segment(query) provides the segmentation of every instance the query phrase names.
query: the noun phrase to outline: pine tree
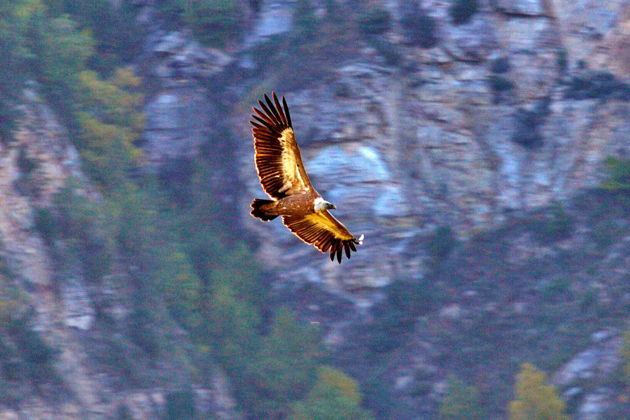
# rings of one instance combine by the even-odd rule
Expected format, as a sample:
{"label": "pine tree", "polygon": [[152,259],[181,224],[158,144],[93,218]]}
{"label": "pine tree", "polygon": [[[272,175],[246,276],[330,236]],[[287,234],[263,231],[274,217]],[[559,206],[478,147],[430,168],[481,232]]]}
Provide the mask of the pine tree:
{"label": "pine tree", "polygon": [[516,391],[516,399],[511,402],[509,406],[509,416],[510,420],[568,420],[569,418],[565,413],[565,404],[558,396],[553,386],[547,384],[547,378],[544,372],[540,371],[533,364],[525,363],[521,366],[521,370],[517,376]]}
{"label": "pine tree", "polygon": [[321,357],[321,351],[319,343],[319,335],[313,327],[299,323],[288,309],[281,308],[277,313],[269,333],[264,338],[260,349],[250,368],[249,381],[253,385],[252,394],[247,399],[252,402],[251,410],[255,417],[269,419],[284,418],[287,414],[291,403],[301,398],[315,381],[316,369]]}

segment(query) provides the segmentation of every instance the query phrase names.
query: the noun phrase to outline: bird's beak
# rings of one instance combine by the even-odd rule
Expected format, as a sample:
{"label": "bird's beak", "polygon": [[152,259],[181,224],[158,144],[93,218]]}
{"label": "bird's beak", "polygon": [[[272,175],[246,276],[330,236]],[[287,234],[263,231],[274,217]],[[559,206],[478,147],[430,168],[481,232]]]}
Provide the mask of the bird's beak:
{"label": "bird's beak", "polygon": [[336,209],[336,206],[334,204],[330,204],[329,207],[329,209]]}

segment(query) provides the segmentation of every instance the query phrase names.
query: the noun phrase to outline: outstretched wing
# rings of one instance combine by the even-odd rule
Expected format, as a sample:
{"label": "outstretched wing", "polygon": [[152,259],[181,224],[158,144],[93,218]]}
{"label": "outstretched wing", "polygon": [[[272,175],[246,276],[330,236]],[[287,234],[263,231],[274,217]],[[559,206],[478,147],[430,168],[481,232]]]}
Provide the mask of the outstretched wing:
{"label": "outstretched wing", "polygon": [[330,249],[330,256],[331,260],[337,259],[340,264],[343,250],[349,259],[351,255],[351,251],[356,251],[355,245],[361,244],[362,237],[358,239],[347,230],[347,228],[336,219],[326,210],[300,216],[282,216],[283,223],[297,236],[306,243],[311,244],[325,254]]}
{"label": "outstretched wing", "polygon": [[258,101],[261,109],[253,108],[254,113],[250,122],[253,127],[253,131],[255,154],[255,163],[259,179],[263,189],[270,197],[278,199],[313,189],[304,167],[299,149],[296,142],[288,107],[286,101],[283,96],[281,106],[275,93],[272,93],[273,101],[265,94],[265,103]]}

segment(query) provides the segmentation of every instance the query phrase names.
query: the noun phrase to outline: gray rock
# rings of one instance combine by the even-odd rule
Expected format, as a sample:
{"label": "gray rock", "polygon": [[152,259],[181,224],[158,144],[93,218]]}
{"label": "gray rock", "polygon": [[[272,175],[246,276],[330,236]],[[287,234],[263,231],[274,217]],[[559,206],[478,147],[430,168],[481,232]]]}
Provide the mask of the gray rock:
{"label": "gray rock", "polygon": [[153,69],[154,74],[161,78],[180,80],[199,78],[207,78],[221,72],[229,64],[233,61],[232,57],[218,49],[203,46],[193,39],[189,32],[182,31],[175,31],[165,34],[153,42],[152,51],[157,58],[157,62]]}
{"label": "gray rock", "polygon": [[83,284],[78,279],[66,278],[62,286],[62,294],[65,307],[65,325],[72,328],[76,328],[80,330],[90,330],[94,321],[95,311],[93,307],[92,302]]}
{"label": "gray rock", "polygon": [[611,396],[611,390],[600,386],[595,392],[586,395],[576,411],[575,418],[577,420],[596,420],[601,419],[601,415],[612,405]]}
{"label": "gray rock", "polygon": [[565,387],[574,384],[580,380],[596,377],[605,377],[609,375],[622,364],[622,360],[620,354],[620,350],[622,343],[622,338],[617,335],[605,341],[601,341],[576,355],[559,369],[552,377],[552,382],[558,386]]}
{"label": "gray rock", "polygon": [[289,32],[293,26],[293,8],[295,4],[295,0],[269,0],[263,2],[252,32],[246,40],[246,46],[250,46],[267,40],[269,37]]}
{"label": "gray rock", "polygon": [[215,113],[214,108],[209,102],[206,96],[198,88],[183,86],[178,88],[165,89],[157,93],[146,105],[144,111],[147,118],[143,137],[146,143],[144,148],[148,162],[154,167],[174,158],[194,155],[197,151],[200,144],[208,138],[212,127],[211,121]]}

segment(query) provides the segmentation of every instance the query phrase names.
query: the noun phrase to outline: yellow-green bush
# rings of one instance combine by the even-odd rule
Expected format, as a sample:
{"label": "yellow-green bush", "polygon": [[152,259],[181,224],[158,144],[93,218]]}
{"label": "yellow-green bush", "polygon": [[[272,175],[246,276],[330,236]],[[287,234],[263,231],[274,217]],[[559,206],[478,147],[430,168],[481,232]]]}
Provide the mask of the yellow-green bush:
{"label": "yellow-green bush", "polygon": [[540,371],[533,364],[525,363],[521,366],[521,370],[517,376],[516,389],[516,398],[509,405],[509,416],[510,420],[568,420],[569,418],[565,413],[565,404],[558,396],[554,387],[547,384],[547,378],[544,372]]}

